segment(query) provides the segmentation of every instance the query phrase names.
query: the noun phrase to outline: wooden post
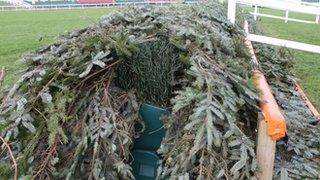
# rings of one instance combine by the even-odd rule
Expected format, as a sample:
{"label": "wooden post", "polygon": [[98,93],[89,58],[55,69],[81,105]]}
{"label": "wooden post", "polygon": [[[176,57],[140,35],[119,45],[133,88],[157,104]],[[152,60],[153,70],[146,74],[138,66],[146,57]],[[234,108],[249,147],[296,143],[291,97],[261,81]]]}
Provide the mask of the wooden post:
{"label": "wooden post", "polygon": [[260,180],[272,180],[273,174],[276,145],[276,141],[273,141],[269,135],[268,137],[267,130],[267,124],[263,117],[264,116],[260,113],[259,112],[258,119],[258,130],[257,151],[257,158],[258,168],[257,178]]}
{"label": "wooden post", "polygon": [[2,67],[0,71],[0,89],[4,81],[6,75],[6,71],[5,67]]}
{"label": "wooden post", "polygon": [[295,86],[296,91],[297,90],[301,97],[304,101],[307,106],[312,114],[319,120],[320,120],[320,114],[310,101],[306,95],[297,81],[294,82]]}

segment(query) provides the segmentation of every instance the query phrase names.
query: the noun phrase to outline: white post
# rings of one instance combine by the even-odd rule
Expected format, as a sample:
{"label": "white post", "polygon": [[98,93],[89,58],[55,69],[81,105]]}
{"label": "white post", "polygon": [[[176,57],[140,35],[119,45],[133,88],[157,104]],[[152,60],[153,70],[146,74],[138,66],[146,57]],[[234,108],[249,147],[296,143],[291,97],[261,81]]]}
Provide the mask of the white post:
{"label": "white post", "polygon": [[236,7],[236,0],[228,0],[228,20],[232,21],[230,22],[234,24],[235,23]]}
{"label": "white post", "polygon": [[285,19],[285,23],[289,22],[288,21],[289,12],[290,11],[286,10]]}
{"label": "white post", "polygon": [[254,11],[254,20],[256,21],[257,20],[258,6],[256,4]]}
{"label": "white post", "polygon": [[[319,24],[320,15],[319,13],[316,17],[316,24]],[[318,7],[320,10],[320,0],[319,1]]]}

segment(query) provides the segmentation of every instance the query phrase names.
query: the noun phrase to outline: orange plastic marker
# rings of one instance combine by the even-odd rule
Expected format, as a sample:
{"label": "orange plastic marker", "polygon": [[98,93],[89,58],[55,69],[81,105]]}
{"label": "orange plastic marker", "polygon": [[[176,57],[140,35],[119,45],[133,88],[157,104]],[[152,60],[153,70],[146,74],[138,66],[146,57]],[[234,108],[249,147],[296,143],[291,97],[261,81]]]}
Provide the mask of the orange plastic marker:
{"label": "orange plastic marker", "polygon": [[272,140],[278,140],[286,136],[287,131],[285,119],[277,103],[267,82],[264,75],[258,70],[254,70],[254,78],[257,89],[261,92],[260,96],[262,101],[261,101],[260,105],[261,111],[267,123],[267,131]]}
{"label": "orange plastic marker", "polygon": [[[257,88],[260,92],[261,101],[260,105],[261,111],[267,124],[267,132],[269,136],[270,136],[272,140],[278,140],[286,136],[287,130],[285,119],[272,93],[272,91],[268,84],[266,79],[262,72],[255,68],[254,73],[254,78],[255,84]],[[252,47],[251,41],[246,38],[245,43],[249,50],[252,58],[252,63],[256,66],[254,67],[258,67],[258,62],[254,52],[253,45]],[[247,34],[248,32],[248,23],[246,20],[244,27]]]}

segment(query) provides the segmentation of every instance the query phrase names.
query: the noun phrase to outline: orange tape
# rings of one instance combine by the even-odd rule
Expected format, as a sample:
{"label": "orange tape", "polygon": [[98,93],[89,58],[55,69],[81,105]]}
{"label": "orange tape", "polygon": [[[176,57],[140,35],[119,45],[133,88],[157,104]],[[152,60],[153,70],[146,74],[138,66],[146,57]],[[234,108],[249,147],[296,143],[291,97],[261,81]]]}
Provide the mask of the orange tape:
{"label": "orange tape", "polygon": [[320,122],[320,115],[316,108],[315,108],[306,95],[302,89],[298,82],[295,81],[295,83],[296,89],[304,101],[311,112]]}
{"label": "orange tape", "polygon": [[[274,97],[265,77],[262,72],[256,69],[256,70],[252,71],[254,72],[254,76],[255,84],[257,88],[261,93],[260,95],[261,97],[261,101],[260,105],[261,111],[267,123],[267,132],[269,136],[270,136],[272,140],[278,140],[286,136],[287,130],[285,119]],[[258,62],[256,57],[254,51],[251,41],[246,38],[245,43],[250,52],[253,65],[257,66]],[[245,31],[248,35],[249,31],[248,26],[248,22],[246,21],[245,20],[244,27]]]}
{"label": "orange tape", "polygon": [[273,140],[278,140],[286,136],[287,130],[285,119],[279,108],[277,103],[267,82],[264,75],[258,70],[254,70],[254,78],[257,89],[260,91],[261,102],[260,105],[261,111],[267,123],[267,132],[269,136],[271,136],[272,141]]}

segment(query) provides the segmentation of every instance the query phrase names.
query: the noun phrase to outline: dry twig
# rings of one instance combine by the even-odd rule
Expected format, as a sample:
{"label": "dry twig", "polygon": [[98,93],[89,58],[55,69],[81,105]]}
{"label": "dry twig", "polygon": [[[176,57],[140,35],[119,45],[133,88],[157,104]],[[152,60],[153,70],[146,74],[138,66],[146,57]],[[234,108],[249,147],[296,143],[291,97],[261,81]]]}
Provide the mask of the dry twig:
{"label": "dry twig", "polygon": [[0,71],[0,86],[1,86],[5,78],[6,74],[5,67],[2,67]]}
{"label": "dry twig", "polygon": [[14,170],[15,170],[14,177],[13,179],[15,180],[19,179],[16,177],[18,177],[18,173],[17,164],[12,152],[12,151],[8,143],[0,136],[1,141],[2,141],[7,148],[10,156],[13,162]]}

